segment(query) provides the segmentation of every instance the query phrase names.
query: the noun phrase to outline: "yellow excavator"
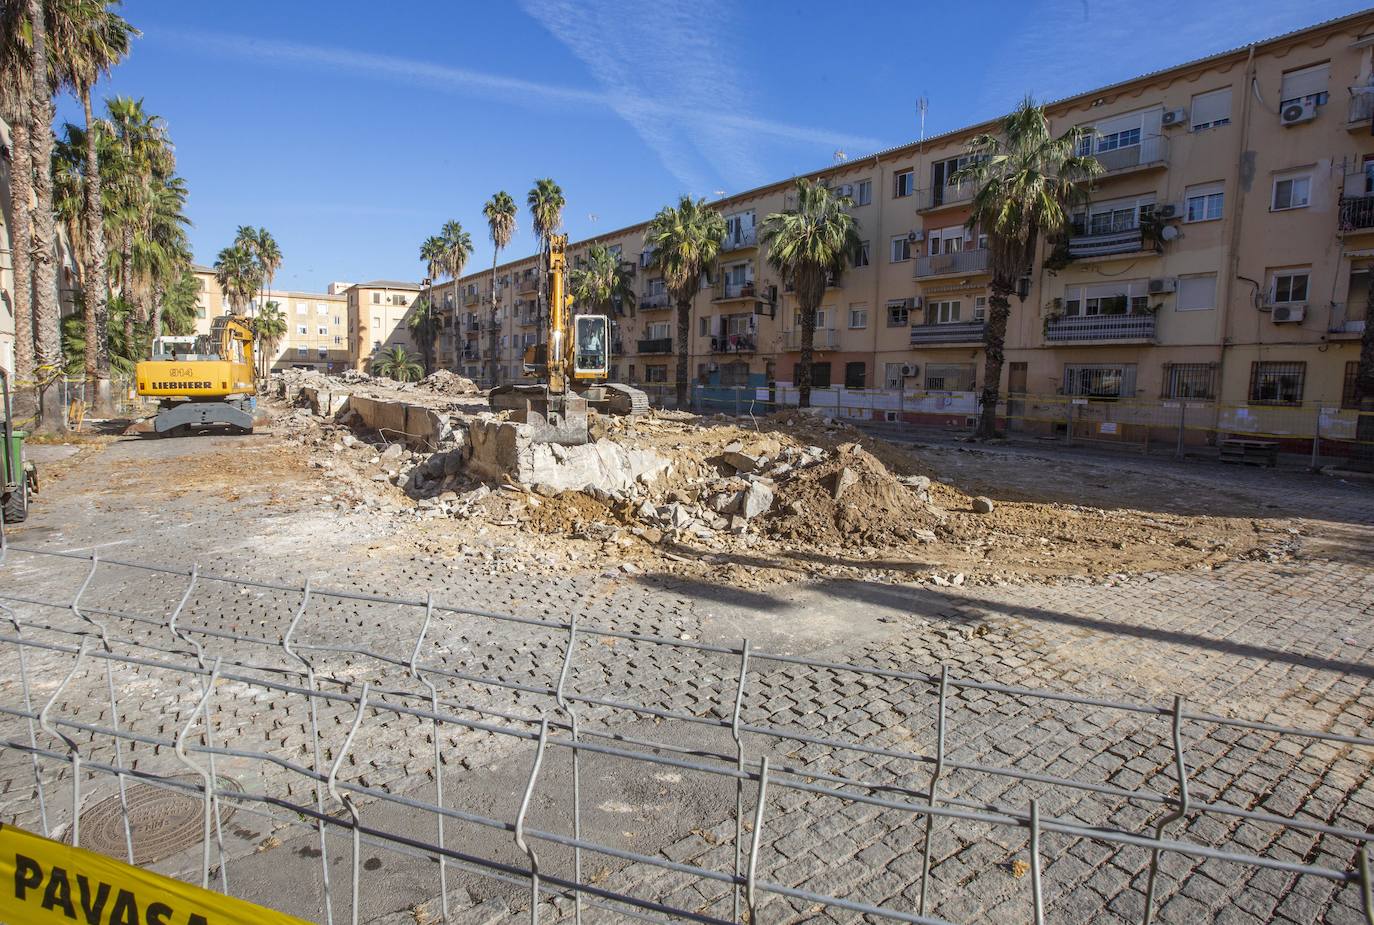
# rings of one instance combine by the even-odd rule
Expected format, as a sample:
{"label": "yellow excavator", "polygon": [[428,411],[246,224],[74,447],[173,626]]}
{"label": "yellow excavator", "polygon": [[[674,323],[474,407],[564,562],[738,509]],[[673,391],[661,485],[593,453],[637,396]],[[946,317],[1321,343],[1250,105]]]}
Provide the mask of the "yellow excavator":
{"label": "yellow excavator", "polygon": [[524,375],[543,379],[539,383],[501,385],[492,389],[488,399],[494,411],[509,411],[513,420],[534,425],[536,442],[578,445],[589,441],[588,407],[603,413],[635,416],[648,412],[648,396],[642,390],[609,381],[611,358],[611,323],[606,315],[572,313],[566,278],[566,235],[551,235],[549,242],[548,291],[549,305],[546,343],[528,346],[524,355]]}
{"label": "yellow excavator", "polygon": [[184,434],[199,426],[222,425],[237,433],[252,433],[256,389],[254,375],[254,333],[248,322],[234,314],[213,318],[210,334],[192,338],[166,337],[155,340],[152,359],[138,362],[135,375],[137,395],[160,399],[160,410],[153,421],[157,434]]}

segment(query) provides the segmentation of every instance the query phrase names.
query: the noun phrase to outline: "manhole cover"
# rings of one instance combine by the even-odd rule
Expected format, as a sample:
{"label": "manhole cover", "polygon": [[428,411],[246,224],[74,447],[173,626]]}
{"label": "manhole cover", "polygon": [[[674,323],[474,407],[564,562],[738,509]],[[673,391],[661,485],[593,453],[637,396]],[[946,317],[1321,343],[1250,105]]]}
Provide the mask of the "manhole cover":
{"label": "manhole cover", "polygon": [[[201,796],[187,791],[140,782],[125,786],[133,849],[133,862],[138,865],[153,863],[201,842],[203,830],[203,801]],[[121,860],[127,857],[122,805],[118,793],[84,810],[80,820],[81,846]],[[221,823],[227,823],[235,811],[234,801],[221,798],[219,802]],[[242,790],[234,780],[217,777],[217,791],[238,791]],[[172,779],[200,785],[200,777],[186,776]]]}

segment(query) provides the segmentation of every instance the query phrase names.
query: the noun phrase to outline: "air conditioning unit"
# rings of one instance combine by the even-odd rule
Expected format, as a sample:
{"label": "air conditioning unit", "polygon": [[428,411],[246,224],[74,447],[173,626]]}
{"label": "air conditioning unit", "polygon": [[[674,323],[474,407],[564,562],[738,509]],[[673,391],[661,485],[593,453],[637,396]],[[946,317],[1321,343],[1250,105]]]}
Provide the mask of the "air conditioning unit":
{"label": "air conditioning unit", "polygon": [[838,192],[839,196],[852,199],[854,195],[854,184],[845,184],[838,187]]}
{"label": "air conditioning unit", "polygon": [[1162,220],[1168,220],[1177,219],[1181,217],[1183,213],[1183,208],[1180,204],[1174,203],[1163,203],[1156,206],[1154,212],[1155,216]]}
{"label": "air conditioning unit", "polygon": [[1177,280],[1174,278],[1153,278],[1148,281],[1147,290],[1150,295],[1156,295],[1176,292],[1177,288]]}
{"label": "air conditioning unit", "polygon": [[1280,124],[1284,126],[1291,126],[1314,120],[1317,114],[1317,106],[1315,98],[1308,98],[1283,105],[1280,115]]}
{"label": "air conditioning unit", "polygon": [[901,368],[902,378],[912,378],[919,375],[919,365],[915,364],[904,364]]}
{"label": "air conditioning unit", "polygon": [[925,239],[925,234],[924,230],[916,230],[909,232],[907,237],[908,241],[914,243],[923,242]]}
{"label": "air conditioning unit", "polygon": [[920,309],[923,307],[923,296],[918,295],[907,300],[909,308]]}
{"label": "air conditioning unit", "polygon": [[1163,112],[1161,123],[1163,127],[1177,127],[1186,124],[1187,120],[1187,110],[1182,108],[1171,110]]}
{"label": "air conditioning unit", "polygon": [[1280,304],[1272,306],[1271,318],[1274,323],[1301,323],[1305,317],[1307,305]]}

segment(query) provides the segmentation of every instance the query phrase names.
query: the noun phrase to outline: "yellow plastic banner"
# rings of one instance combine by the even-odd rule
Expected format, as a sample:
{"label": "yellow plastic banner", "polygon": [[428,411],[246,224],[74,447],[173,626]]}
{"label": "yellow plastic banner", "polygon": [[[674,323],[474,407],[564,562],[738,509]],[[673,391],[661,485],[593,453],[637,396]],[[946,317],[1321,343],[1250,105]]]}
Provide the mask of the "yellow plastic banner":
{"label": "yellow plastic banner", "polygon": [[7,925],[45,925],[80,922],[90,925],[296,925],[306,925],[302,920],[148,871],[93,852],[60,843],[0,823],[0,923]]}

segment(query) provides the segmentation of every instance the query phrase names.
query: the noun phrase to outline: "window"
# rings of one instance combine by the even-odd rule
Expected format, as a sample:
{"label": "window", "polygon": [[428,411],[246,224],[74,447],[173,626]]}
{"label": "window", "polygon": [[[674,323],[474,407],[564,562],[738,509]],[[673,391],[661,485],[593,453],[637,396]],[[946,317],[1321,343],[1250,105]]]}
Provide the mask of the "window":
{"label": "window", "polygon": [[1133,397],[1135,393],[1136,364],[1083,364],[1079,365],[1065,365],[1063,394],[1104,399],[1117,399],[1123,397]]}
{"label": "window", "polygon": [[1346,409],[1359,409],[1359,401],[1357,387],[1358,361],[1347,361],[1345,365],[1342,389],[1341,408]]}
{"label": "window", "polygon": [[381,304],[381,294],[378,292],[372,292],[372,304]]}
{"label": "window", "polygon": [[854,202],[856,206],[870,205],[872,197],[872,184],[871,180],[861,180],[855,186],[855,191]]}
{"label": "window", "polygon": [[302,346],[297,348],[297,357],[301,359],[308,358],[309,352],[307,347]]}
{"label": "window", "polygon": [[381,341],[373,341],[373,352],[375,353],[381,350]]}
{"label": "window", "polygon": [[1183,311],[1209,310],[1216,308],[1216,274],[1206,274],[1194,276],[1180,277],[1175,298],[1175,311]]}
{"label": "window", "polygon": [[1270,292],[1270,304],[1291,303],[1301,303],[1307,300],[1309,287],[1310,271],[1304,269],[1275,271],[1271,277]]}
{"label": "window", "polygon": [[381,328],[381,320],[380,316],[373,316],[373,327],[377,329]]}
{"label": "window", "polygon": [[303,324],[299,324],[297,327],[297,331],[298,335],[307,335],[307,325]]}
{"label": "window", "polygon": [[1310,201],[1311,181],[1311,175],[1304,175],[1276,178],[1274,182],[1271,210],[1275,211],[1307,207]]}
{"label": "window", "polygon": [[866,307],[851,307],[849,311],[849,321],[848,325],[850,329],[863,329],[867,328],[868,318],[868,313]]}
{"label": "window", "polygon": [[1077,212],[1072,218],[1075,234],[1086,235],[1116,234],[1137,229],[1141,221],[1152,215],[1155,205],[1155,197],[1152,193],[1139,197],[1116,200],[1095,202]]}
{"label": "window", "polygon": [[341,322],[341,317],[335,314],[333,321],[334,325],[338,326]]}
{"label": "window", "polygon": [[894,175],[894,198],[902,198],[911,196],[913,192],[914,172],[911,168],[899,172]]}
{"label": "window", "polygon": [[1228,87],[1192,96],[1190,110],[1191,131],[1198,131],[1230,124],[1232,89]]}
{"label": "window", "polygon": [[907,261],[911,258],[911,244],[906,234],[892,237],[890,244],[890,262],[895,263]]}
{"label": "window", "polygon": [[889,390],[902,389],[904,386],[904,376],[903,374],[904,364],[900,363],[889,363],[884,363],[884,387]]}
{"label": "window", "polygon": [[1147,280],[1140,279],[1093,284],[1079,287],[1067,287],[1063,300],[1063,312],[1066,317],[1109,315],[1119,315],[1147,310],[1149,303]]}
{"label": "window", "polygon": [[306,314],[308,310],[308,305],[305,303],[297,302],[295,307],[296,309],[296,314],[300,315],[302,314]]}
{"label": "window", "polygon": [[[814,388],[823,389],[831,387],[831,364],[827,362],[812,362],[811,367],[811,383]],[[799,361],[793,367],[793,383],[797,382],[802,365]]]}
{"label": "window", "polygon": [[197,318],[203,319],[207,317],[207,309],[203,306],[197,306],[196,313]]}
{"label": "window", "polygon": [[1162,398],[1185,399],[1213,399],[1216,367],[1211,363],[1165,363],[1164,368]]}
{"label": "window", "polygon": [[905,300],[895,301],[887,304],[887,327],[908,327],[910,310],[909,303]]}
{"label": "window", "polygon": [[645,381],[653,383],[667,383],[667,365],[646,365],[644,370],[645,374]]}
{"label": "window", "polygon": [[1192,186],[1185,188],[1185,221],[1192,223],[1222,219],[1225,184],[1218,182]]}
{"label": "window", "polygon": [[714,319],[712,317],[704,316],[699,318],[699,336],[706,337],[711,335],[712,324]]}
{"label": "window", "polygon": [[1254,361],[1252,365],[1249,393],[1250,404],[1300,405],[1302,401],[1306,362],[1276,362]]}
{"label": "window", "polygon": [[866,364],[861,361],[855,361],[845,363],[845,389],[860,390],[866,388]]}
{"label": "window", "polygon": [[328,356],[328,349],[325,347],[319,347],[317,352],[319,360],[326,360]]}
{"label": "window", "polygon": [[342,345],[343,341],[342,336],[336,335],[333,339],[333,343],[337,346]]}
{"label": "window", "polygon": [[976,367],[974,363],[956,364],[933,364],[926,365],[925,389],[935,391],[975,391]]}
{"label": "window", "polygon": [[980,296],[975,298],[973,313],[973,320],[976,322],[982,322],[986,320],[987,297]]}
{"label": "window", "polygon": [[961,311],[961,302],[957,300],[940,300],[929,303],[926,314],[927,323],[938,324],[956,323],[960,321]]}
{"label": "window", "polygon": [[646,331],[647,339],[658,339],[656,340],[669,339],[671,336],[671,322],[656,322],[648,325]]}
{"label": "window", "polygon": [[1280,91],[1280,110],[1292,103],[1298,103],[1311,100],[1316,105],[1323,105],[1327,102],[1330,71],[1330,63],[1328,62],[1283,73]]}
{"label": "window", "polygon": [[328,305],[323,303],[316,303],[316,314],[319,316],[328,316]]}
{"label": "window", "polygon": [[326,325],[318,325],[317,328],[317,335],[329,335],[329,327]]}
{"label": "window", "polygon": [[719,367],[720,385],[728,387],[741,387],[749,385],[749,364],[745,362],[724,363]]}
{"label": "window", "polygon": [[866,267],[870,265],[870,242],[863,241],[853,259],[853,266],[856,268]]}

